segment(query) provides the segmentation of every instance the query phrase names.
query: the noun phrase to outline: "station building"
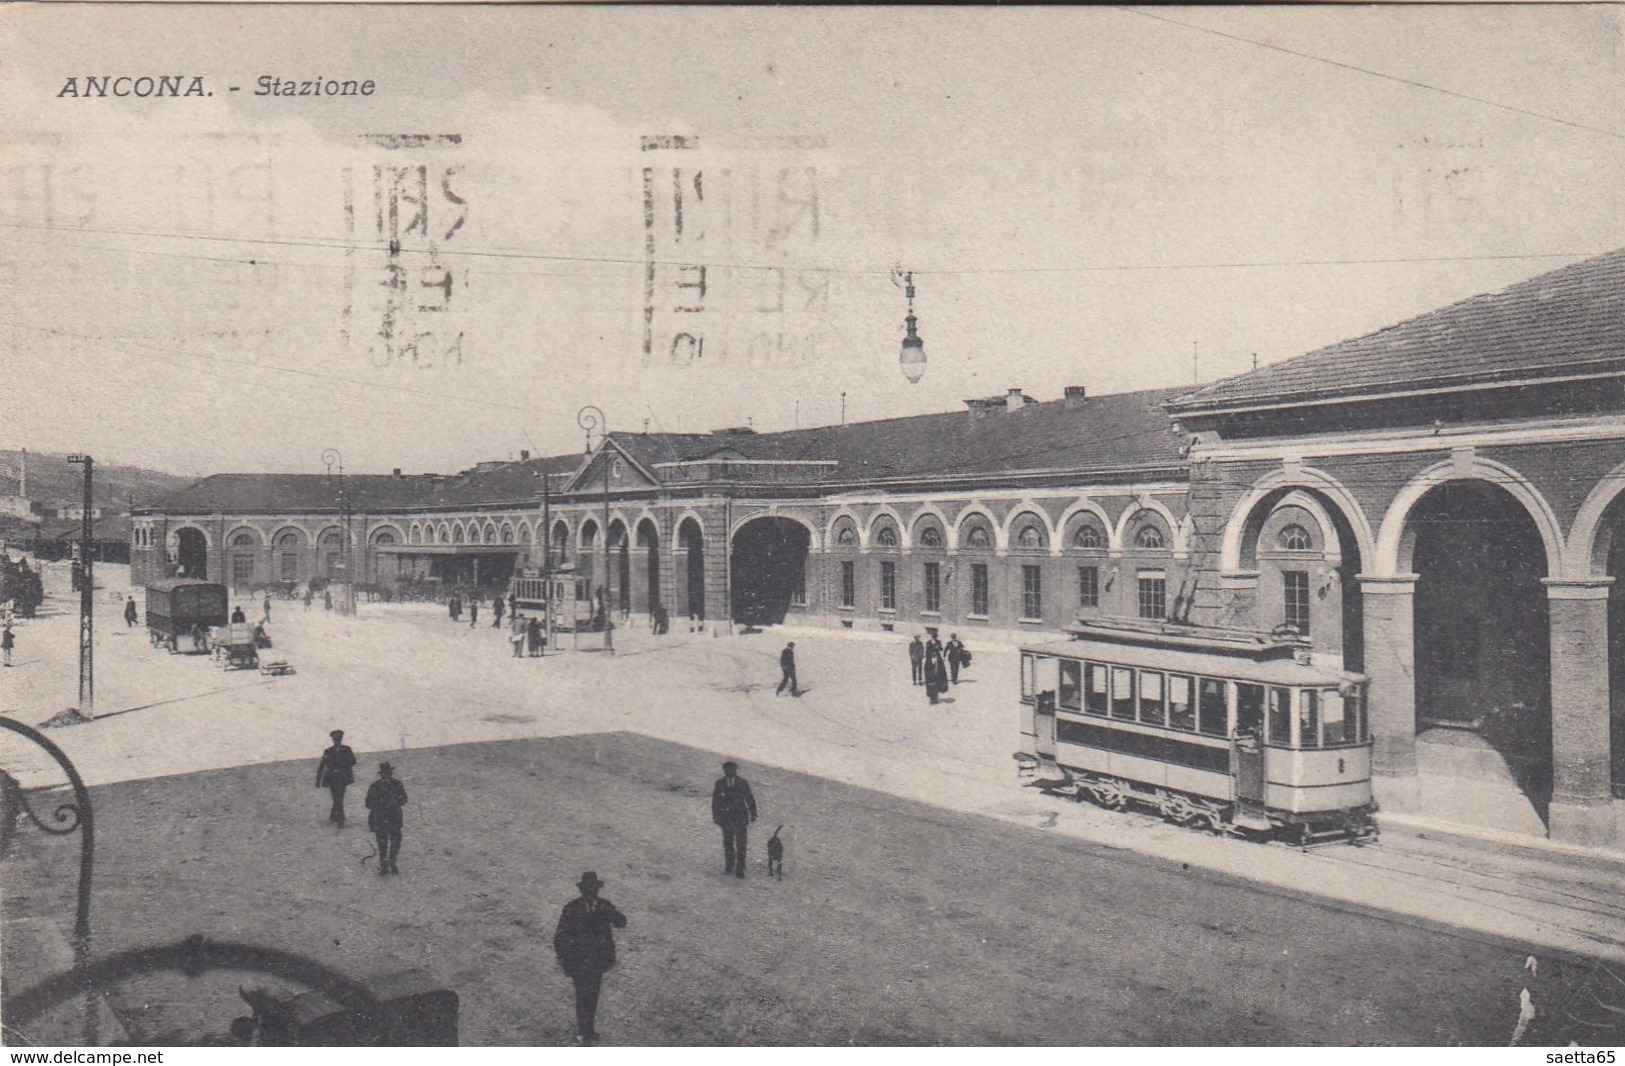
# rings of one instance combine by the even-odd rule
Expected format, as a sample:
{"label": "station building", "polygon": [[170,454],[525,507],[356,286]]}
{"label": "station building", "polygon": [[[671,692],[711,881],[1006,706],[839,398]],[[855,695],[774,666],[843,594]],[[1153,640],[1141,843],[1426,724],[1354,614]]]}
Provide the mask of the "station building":
{"label": "station building", "polygon": [[1157,619],[1268,630],[1289,624],[1308,639],[1317,658],[1368,674],[1379,799],[1388,810],[1427,812],[1430,765],[1486,757],[1512,776],[1529,819],[1556,839],[1593,845],[1625,842],[1625,592],[1614,581],[1625,555],[1625,355],[1625,250],[1598,257],[1267,368],[1198,388],[1093,396],[1080,386],[1041,402],[1016,389],[953,412],[780,433],[608,434],[587,454],[485,464],[454,476],[213,475],[134,515],[131,537],[135,580],[183,571],[250,587],[346,573],[362,584],[502,587],[515,569],[567,562],[625,612],[644,614],[658,600],[675,617],[910,633],[932,625],[975,641],[1052,639],[1075,618]]}

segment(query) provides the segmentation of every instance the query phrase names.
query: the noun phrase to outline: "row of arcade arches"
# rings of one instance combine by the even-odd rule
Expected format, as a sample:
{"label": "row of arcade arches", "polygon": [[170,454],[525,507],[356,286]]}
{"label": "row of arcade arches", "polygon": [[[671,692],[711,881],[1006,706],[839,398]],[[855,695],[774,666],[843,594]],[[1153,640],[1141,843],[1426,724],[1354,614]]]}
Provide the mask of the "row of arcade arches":
{"label": "row of arcade arches", "polygon": [[1472,728],[1500,753],[1537,812],[1545,817],[1563,768],[1554,764],[1553,693],[1552,599],[1564,595],[1607,601],[1605,614],[1599,610],[1595,644],[1607,649],[1606,661],[1580,662],[1579,670],[1606,671],[1608,791],[1625,797],[1625,593],[1618,578],[1625,576],[1625,464],[1592,487],[1566,536],[1548,501],[1530,481],[1505,464],[1460,454],[1421,471],[1404,485],[1373,526],[1350,491],[1322,471],[1281,470],[1258,482],[1232,513],[1223,534],[1219,563],[1226,578],[1257,581],[1260,624],[1279,620],[1264,607],[1276,573],[1299,553],[1323,560],[1323,611],[1337,613],[1342,660],[1350,669],[1366,669],[1364,582],[1397,587],[1408,594],[1410,645],[1401,656],[1399,684],[1414,687],[1413,738],[1434,729]]}

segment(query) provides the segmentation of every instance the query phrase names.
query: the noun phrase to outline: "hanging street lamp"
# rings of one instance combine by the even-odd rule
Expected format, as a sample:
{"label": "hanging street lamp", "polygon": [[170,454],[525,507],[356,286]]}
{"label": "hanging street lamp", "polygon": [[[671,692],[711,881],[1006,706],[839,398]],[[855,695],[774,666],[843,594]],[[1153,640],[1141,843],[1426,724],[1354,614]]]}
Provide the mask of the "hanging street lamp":
{"label": "hanging street lamp", "polygon": [[893,282],[905,288],[907,302],[906,331],[899,357],[899,367],[911,385],[919,382],[925,371],[927,359],[922,340],[916,330],[917,318],[914,312],[915,291],[911,271],[905,272],[899,268],[893,271]]}

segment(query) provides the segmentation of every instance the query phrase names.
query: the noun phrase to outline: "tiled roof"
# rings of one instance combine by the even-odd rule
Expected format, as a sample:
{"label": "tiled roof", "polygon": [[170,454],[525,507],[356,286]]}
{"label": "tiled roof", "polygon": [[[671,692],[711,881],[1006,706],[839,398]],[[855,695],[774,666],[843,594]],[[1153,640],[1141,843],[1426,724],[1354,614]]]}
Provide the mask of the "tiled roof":
{"label": "tiled roof", "polygon": [[[339,479],[320,474],[216,474],[199,480],[165,498],[158,509],[172,513],[273,514],[338,511]],[[342,480],[352,512],[385,512],[409,508],[421,502],[437,484],[432,476],[348,475]]]}
{"label": "tiled roof", "polygon": [[580,453],[511,462],[482,464],[474,469],[439,481],[417,502],[419,506],[451,507],[522,503],[533,503],[541,499],[543,488],[541,474],[546,473],[551,480],[551,490],[558,493],[569,476],[582,465],[584,458]]}
{"label": "tiled roof", "polygon": [[1180,395],[1168,405],[1176,413],[1270,402],[1291,402],[1497,381],[1514,381],[1625,369],[1625,248],[1521,282],[1493,294],[1476,296],[1384,329]]}
{"label": "tiled roof", "polygon": [[1183,440],[1172,432],[1172,422],[1160,405],[1181,390],[1161,390],[1090,397],[1068,406],[1065,400],[1028,404],[1014,412],[996,409],[977,415],[968,410],[775,433],[613,435],[614,440],[647,467],[662,462],[700,459],[728,447],[749,459],[834,461],[834,467],[816,480],[850,483],[872,480],[940,480],[1002,474],[1020,475],[1044,471],[1115,473],[1160,469],[1180,465]]}
{"label": "tiled roof", "polygon": [[[937,482],[1049,472],[1111,476],[1161,472],[1182,465],[1181,441],[1162,405],[1179,390],[1158,390],[1028,404],[1017,410],[961,411],[775,433],[724,431],[700,434],[610,434],[615,445],[648,471],[663,463],[700,460],[724,451],[748,460],[811,461],[805,481],[837,485],[906,481]],[[557,493],[585,461],[580,453],[504,463],[489,463],[450,477],[350,475],[344,479],[351,511],[359,513],[392,513],[427,509],[535,504],[541,497],[540,473],[547,472]],[[333,513],[338,510],[338,483],[320,474],[218,474],[198,481],[164,499],[158,510],[174,514],[246,514]]]}

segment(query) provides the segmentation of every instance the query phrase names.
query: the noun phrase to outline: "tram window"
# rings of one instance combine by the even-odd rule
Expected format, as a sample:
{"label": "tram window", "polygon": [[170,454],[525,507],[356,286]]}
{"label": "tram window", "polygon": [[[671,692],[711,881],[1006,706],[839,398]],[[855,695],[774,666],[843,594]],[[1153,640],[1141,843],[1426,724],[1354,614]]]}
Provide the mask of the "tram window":
{"label": "tram window", "polygon": [[1139,718],[1142,723],[1159,726],[1165,724],[1164,691],[1165,675],[1157,671],[1141,670],[1139,676]]}
{"label": "tram window", "polygon": [[1324,741],[1327,746],[1348,743],[1355,739],[1353,728],[1355,724],[1351,716],[1347,714],[1348,709],[1341,694],[1336,689],[1326,689],[1319,694]]}
{"label": "tram window", "polygon": [[1024,702],[1032,702],[1034,689],[1034,656],[1024,653],[1021,657],[1021,697]]}
{"label": "tram window", "polygon": [[1102,716],[1108,714],[1108,675],[1106,666],[1096,663],[1085,663],[1086,684],[1084,709],[1086,713]]}
{"label": "tram window", "polygon": [[1196,714],[1192,693],[1192,678],[1181,675],[1168,675],[1168,723],[1170,727],[1186,731],[1194,731],[1196,727]]}
{"label": "tram window", "polygon": [[1250,735],[1261,739],[1263,735],[1263,718],[1264,686],[1237,682],[1236,686],[1237,692],[1237,710],[1236,731],[1238,735]]}
{"label": "tram window", "polygon": [[1198,683],[1198,728],[1201,733],[1211,736],[1224,737],[1228,731],[1228,714],[1226,682],[1210,678],[1199,678]]}
{"label": "tram window", "polygon": [[1111,717],[1133,722],[1135,715],[1134,670],[1124,667],[1112,667],[1112,684]]}
{"label": "tram window", "polygon": [[1065,659],[1059,661],[1058,705],[1063,709],[1076,711],[1081,709],[1081,675],[1082,663]]}
{"label": "tram window", "polygon": [[1319,691],[1311,689],[1300,691],[1299,722],[1300,747],[1307,749],[1320,747],[1320,710]]}
{"label": "tram window", "polygon": [[1271,686],[1269,690],[1268,715],[1268,742],[1273,745],[1282,746],[1290,746],[1291,741],[1292,689]]}

